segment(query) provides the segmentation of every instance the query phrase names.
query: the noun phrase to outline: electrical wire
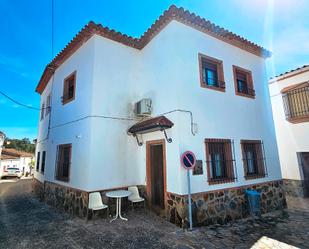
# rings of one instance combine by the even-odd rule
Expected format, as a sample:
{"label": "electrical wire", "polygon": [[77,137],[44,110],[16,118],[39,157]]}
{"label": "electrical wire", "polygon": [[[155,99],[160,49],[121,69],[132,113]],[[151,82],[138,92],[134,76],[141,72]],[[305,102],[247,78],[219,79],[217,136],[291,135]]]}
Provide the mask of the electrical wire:
{"label": "electrical wire", "polygon": [[14,103],[20,106],[30,109],[34,110],[39,111],[43,109],[47,109],[50,107],[43,108],[39,108],[24,104],[16,100],[4,93],[5,92],[0,91],[1,96],[2,95]]}
{"label": "electrical wire", "polygon": [[50,129],[52,129],[64,126],[70,124],[78,122],[84,120],[88,118],[99,118],[108,119],[117,120],[128,121],[132,121],[136,120],[135,118],[131,118],[110,116],[94,115],[87,115],[87,116],[74,120],[61,124],[50,127]]}

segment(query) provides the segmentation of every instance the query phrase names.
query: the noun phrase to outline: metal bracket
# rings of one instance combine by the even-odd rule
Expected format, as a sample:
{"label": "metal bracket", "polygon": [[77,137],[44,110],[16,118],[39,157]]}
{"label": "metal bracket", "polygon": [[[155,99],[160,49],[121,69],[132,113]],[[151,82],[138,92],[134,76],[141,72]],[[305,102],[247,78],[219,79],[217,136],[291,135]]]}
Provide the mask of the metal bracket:
{"label": "metal bracket", "polygon": [[170,143],[172,143],[172,138],[168,138],[167,135],[166,131],[167,130],[163,129],[164,134],[167,142]]}
{"label": "metal bracket", "polygon": [[136,139],[138,146],[142,146],[143,144],[143,142],[139,141],[137,134],[134,133],[133,135]]}

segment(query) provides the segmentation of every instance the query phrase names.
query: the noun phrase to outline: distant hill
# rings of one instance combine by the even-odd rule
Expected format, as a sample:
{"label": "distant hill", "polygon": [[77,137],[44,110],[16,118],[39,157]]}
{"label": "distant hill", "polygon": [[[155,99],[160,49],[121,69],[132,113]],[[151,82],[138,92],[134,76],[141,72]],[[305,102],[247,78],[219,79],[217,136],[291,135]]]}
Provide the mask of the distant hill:
{"label": "distant hill", "polygon": [[4,147],[9,149],[10,148],[14,149],[31,153],[35,153],[35,144],[31,142],[29,138],[18,139],[14,139],[6,138],[4,143]]}

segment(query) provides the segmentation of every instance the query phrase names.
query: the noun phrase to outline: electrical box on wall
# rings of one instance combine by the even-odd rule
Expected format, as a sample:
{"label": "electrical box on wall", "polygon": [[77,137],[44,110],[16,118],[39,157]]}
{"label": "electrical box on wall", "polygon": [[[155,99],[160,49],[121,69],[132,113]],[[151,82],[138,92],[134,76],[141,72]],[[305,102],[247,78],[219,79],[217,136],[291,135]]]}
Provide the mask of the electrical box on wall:
{"label": "electrical box on wall", "polygon": [[152,112],[152,100],[148,98],[144,98],[135,104],[135,114],[138,116],[150,116]]}

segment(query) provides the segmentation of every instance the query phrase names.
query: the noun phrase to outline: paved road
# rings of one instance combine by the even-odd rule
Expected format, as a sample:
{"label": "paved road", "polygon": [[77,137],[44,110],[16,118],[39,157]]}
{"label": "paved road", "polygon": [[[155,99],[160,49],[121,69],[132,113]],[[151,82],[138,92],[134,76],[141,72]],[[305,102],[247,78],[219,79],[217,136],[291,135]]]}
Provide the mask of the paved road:
{"label": "paved road", "polygon": [[110,224],[108,219],[99,218],[94,221],[85,222],[85,221],[59,212],[38,201],[31,193],[31,180],[20,180],[16,182],[0,181],[0,248],[97,248],[211,248],[249,248],[258,242],[258,249],[262,243],[265,248],[272,248],[266,243],[282,248],[277,240],[302,248],[309,248],[309,214],[306,210],[288,211],[289,217],[278,212],[265,217],[261,220],[254,222],[250,219],[236,222],[223,226],[214,226],[199,228],[189,232],[180,229],[147,211],[140,210],[128,213],[129,222],[118,221]]}

